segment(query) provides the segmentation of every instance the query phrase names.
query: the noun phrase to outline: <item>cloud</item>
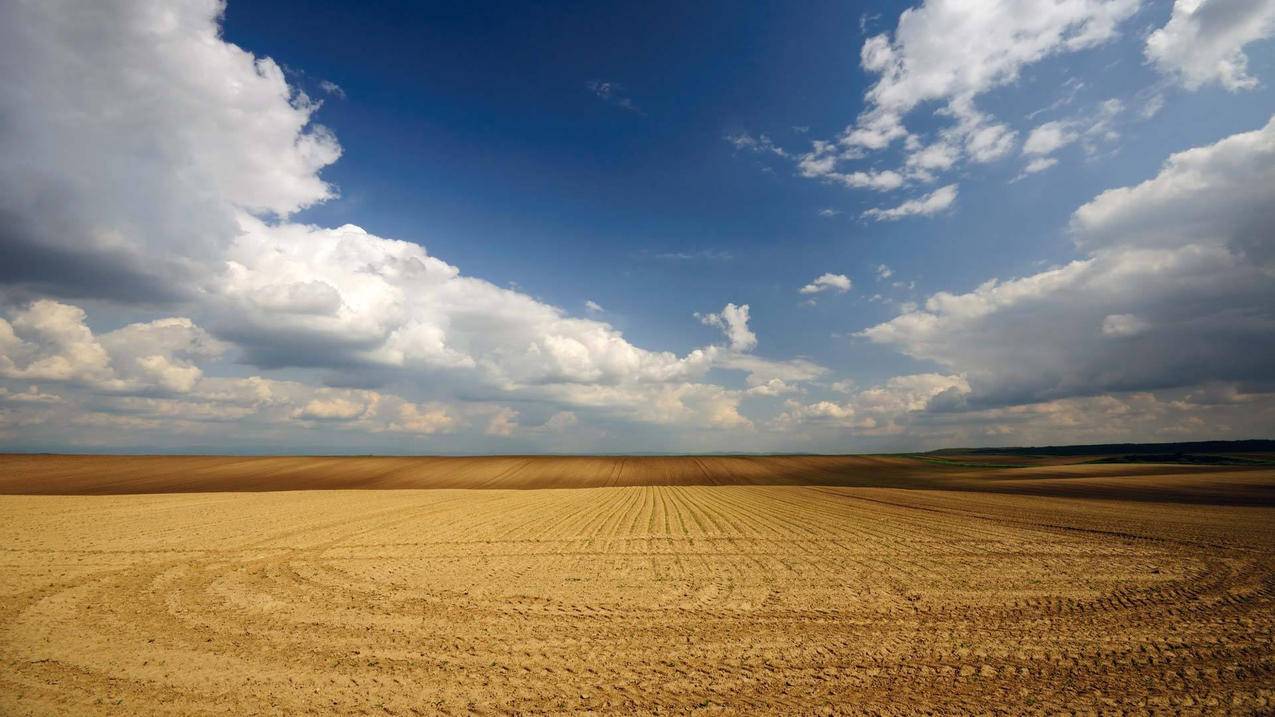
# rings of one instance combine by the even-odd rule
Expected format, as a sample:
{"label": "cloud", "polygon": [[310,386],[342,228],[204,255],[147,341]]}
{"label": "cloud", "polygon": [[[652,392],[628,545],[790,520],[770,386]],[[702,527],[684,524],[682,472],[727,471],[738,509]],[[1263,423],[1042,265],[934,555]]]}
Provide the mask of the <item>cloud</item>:
{"label": "cloud", "polygon": [[972,388],[971,405],[991,406],[1107,393],[1188,389],[1212,382],[1235,382],[1252,390],[1275,383],[1275,368],[1264,358],[1275,352],[1275,283],[1275,248],[1269,228],[1275,225],[1275,120],[1261,128],[1170,156],[1156,176],[1138,185],[1108,190],[1074,211],[1069,228],[1074,242],[1085,256],[1060,267],[1003,282],[993,279],[964,294],[938,292],[919,308],[861,332],[864,337],[967,377]]}
{"label": "cloud", "polygon": [[1113,98],[1098,104],[1095,110],[1082,117],[1046,122],[1032,129],[1022,148],[1022,154],[1030,159],[1018,178],[1043,171],[1057,164],[1057,158],[1050,156],[1061,149],[1079,141],[1087,154],[1094,155],[1102,145],[1119,139],[1119,134],[1114,127],[1115,119],[1126,109],[1121,101]]}
{"label": "cloud", "polygon": [[875,269],[875,273],[879,281],[880,280],[885,280],[893,276],[893,270],[888,266],[884,264],[880,264]]}
{"label": "cloud", "polygon": [[865,211],[862,216],[879,221],[891,221],[910,216],[926,216],[933,215],[946,210],[952,206],[957,196],[957,184],[950,184],[939,188],[929,194],[919,198],[906,201],[899,205],[892,208],[873,208]]}
{"label": "cloud", "polygon": [[703,324],[720,328],[728,339],[730,348],[735,351],[746,352],[756,347],[757,341],[756,335],[748,328],[749,312],[749,305],[745,304],[737,306],[728,302],[721,312],[695,315]]}
{"label": "cloud", "polygon": [[724,140],[733,146],[737,150],[758,153],[767,153],[782,157],[790,156],[785,150],[778,146],[765,134],[754,136],[746,131],[725,135]]}
{"label": "cloud", "polygon": [[618,83],[606,81],[594,80],[586,83],[586,87],[598,98],[607,103],[641,115],[641,111],[630,98],[623,93],[623,87]]}
{"label": "cloud", "polygon": [[[1023,69],[1046,58],[1098,46],[1115,38],[1119,24],[1137,11],[1140,0],[1016,0],[1006,3],[965,3],[954,0],[928,0],[901,13],[895,31],[866,38],[860,50],[861,67],[876,78],[865,94],[865,110],[834,140],[813,140],[810,151],[796,156],[799,175],[858,189],[893,191],[913,183],[929,183],[964,162],[989,163],[1008,157],[1017,145],[1018,132],[976,107],[976,100],[986,92],[1018,81]],[[903,140],[905,161],[898,169],[863,169],[844,166],[886,149]],[[950,120],[928,138],[911,132],[905,118],[922,106],[934,106],[933,116]],[[881,211],[868,216],[887,219],[902,216]]]}
{"label": "cloud", "polygon": [[1275,35],[1275,0],[1176,0],[1169,22],[1146,37],[1145,52],[1148,60],[1162,72],[1172,76],[1188,89],[1193,90],[1214,82],[1230,91],[1251,89],[1257,86],[1257,79],[1248,74],[1244,48],[1251,43]]}
{"label": "cloud", "polygon": [[554,433],[562,433],[570,430],[574,428],[579,424],[579,420],[577,416],[574,412],[566,411],[558,411],[551,416],[537,429],[543,432]]}
{"label": "cloud", "polygon": [[731,252],[725,250],[711,249],[703,249],[699,250],[689,250],[657,253],[652,255],[657,260],[672,262],[706,262],[710,263],[727,262],[733,260],[734,256]]}
{"label": "cloud", "polygon": [[[26,394],[34,382],[56,386],[63,403],[10,411],[4,420],[32,427],[42,420],[89,427],[83,440],[134,440],[132,430],[161,435],[217,429],[256,439],[305,436],[300,427],[369,434],[438,434],[516,426],[516,419],[493,408],[522,399],[588,418],[648,423],[685,422],[681,429],[751,428],[737,408],[744,393],[703,382],[710,369],[753,373],[769,364],[742,365],[737,356],[757,343],[747,324],[747,306],[728,305],[717,317],[732,346],[710,345],[679,354],[637,347],[606,321],[579,317],[523,293],[471,276],[416,244],[378,236],[352,224],[323,228],[291,221],[293,213],[337,196],[318,173],[342,153],[335,136],[312,121],[320,104],[288,85],[281,67],[221,39],[221,3],[211,0],[105,2],[86,8],[55,2],[5,4],[0,11],[0,59],[27,69],[0,90],[0,212],[7,224],[0,250],[0,281],[21,289],[5,295],[41,297],[0,312],[0,381],[7,397]],[[86,305],[105,320],[165,308],[168,317],[94,333]],[[656,255],[668,261],[722,261],[729,253],[709,250]],[[622,107],[632,107],[614,83],[597,82],[590,91]]]}
{"label": "cloud", "polygon": [[214,0],[94,3],[92,8],[55,0],[36,3],[5,3],[0,10],[0,63],[24,69],[9,76],[0,98],[0,114],[6,118],[0,140],[0,216],[5,217],[3,280],[59,295],[138,300],[166,299],[195,293],[235,232],[235,211],[282,217],[336,195],[317,172],[340,157],[341,148],[329,131],[310,121],[319,104],[288,86],[280,66],[221,40],[218,25],[223,6]]}
{"label": "cloud", "polygon": [[334,82],[325,79],[319,82],[319,87],[326,93],[341,99],[345,99],[347,96],[345,91],[341,86]]}
{"label": "cloud", "polygon": [[745,392],[748,396],[759,396],[772,397],[802,392],[800,388],[784,381],[778,378],[773,378],[749,387]]}
{"label": "cloud", "polygon": [[[1115,37],[1118,24],[1138,8],[1137,0],[1063,0],[1020,0],[1006,4],[964,4],[953,0],[929,0],[919,7],[903,11],[892,36],[883,34],[869,38],[863,45],[860,58],[864,69],[880,76],[867,92],[869,108],[845,136],[845,142],[875,149],[907,133],[901,126],[902,116],[922,103],[936,100],[969,102],[987,90],[1016,81],[1022,68],[1049,56],[1094,47]],[[966,114],[968,110],[958,109],[956,115]]]}
{"label": "cloud", "polygon": [[397,418],[389,423],[386,430],[394,432],[429,435],[437,433],[451,432],[459,427],[460,421],[450,413],[447,407],[437,403],[425,405],[420,405],[408,402],[404,402],[399,408]]}
{"label": "cloud", "polygon": [[1031,160],[1024,166],[1023,175],[1028,175],[1038,173],[1046,170],[1054,166],[1058,163],[1058,159],[1053,157],[1038,157]]}
{"label": "cloud", "polygon": [[768,428],[785,435],[799,436],[820,445],[839,445],[851,438],[887,450],[910,450],[967,445],[1048,445],[1126,441],[1170,441],[1202,438],[1245,438],[1264,427],[1275,426],[1275,394],[1243,391],[1232,384],[1211,384],[1200,388],[1152,392],[1128,392],[1047,400],[998,407],[972,407],[967,404],[968,388],[959,376],[922,374],[900,377],[852,395],[844,401],[790,402]]}
{"label": "cloud", "polygon": [[491,416],[487,423],[484,431],[486,435],[492,436],[507,437],[512,435],[519,427],[517,419],[519,415],[517,411],[507,407],[501,407]]}
{"label": "cloud", "polygon": [[853,392],[843,401],[824,400],[808,403],[790,400],[785,409],[774,421],[774,428],[789,431],[804,425],[830,425],[868,435],[897,434],[907,430],[909,414],[925,411],[936,397],[951,392],[955,395],[963,395],[969,391],[969,385],[962,376],[927,373],[893,377],[881,385]]}
{"label": "cloud", "polygon": [[[241,234],[228,254],[228,268],[216,286],[216,331],[245,349],[248,361],[263,366],[368,366],[405,371],[446,371],[510,390],[529,385],[557,382],[683,381],[701,374],[710,365],[710,353],[699,349],[683,357],[640,349],[605,322],[574,317],[524,294],[461,274],[457,268],[428,254],[420,245],[378,237],[352,225],[331,229],[292,224],[268,224],[244,215]],[[308,300],[297,305],[272,301],[278,294],[308,296],[309,291],[291,292],[291,286],[328,286],[336,295],[321,312]]]}
{"label": "cloud", "polygon": [[800,176],[819,179],[849,188],[860,188],[887,191],[896,189],[904,185],[906,181],[904,175],[892,170],[877,170],[842,172],[837,170],[838,162],[845,158],[845,154],[831,143],[816,140],[811,151],[797,157],[797,168]]}
{"label": "cloud", "polygon": [[355,401],[342,398],[316,399],[309,401],[306,405],[294,412],[293,417],[304,420],[329,421],[347,421],[359,418],[367,414],[375,405],[375,400],[367,402]]}
{"label": "cloud", "polygon": [[591,300],[586,300],[585,305],[586,310],[591,313],[604,313],[605,309],[599,304]]}
{"label": "cloud", "polygon": [[1105,317],[1102,322],[1101,329],[1103,335],[1111,337],[1122,337],[1135,336],[1148,330],[1150,326],[1146,321],[1133,314],[1112,314]]}
{"label": "cloud", "polygon": [[756,386],[776,378],[780,379],[787,383],[796,384],[814,380],[822,376],[827,372],[826,368],[806,358],[796,358],[779,361],[767,359],[750,354],[735,352],[729,352],[717,357],[715,364],[723,368],[747,372],[746,382],[751,386]]}
{"label": "cloud", "polygon": [[1029,155],[1047,155],[1075,141],[1079,135],[1067,123],[1055,121],[1045,123],[1034,128],[1023,145],[1023,153]]}
{"label": "cloud", "polygon": [[220,356],[226,347],[187,319],[175,318],[131,324],[98,337],[87,326],[85,313],[81,308],[45,299],[10,312],[8,320],[0,317],[0,378],[60,381],[104,391],[145,391],[188,392],[203,374],[193,361]]}
{"label": "cloud", "polygon": [[838,293],[846,293],[851,288],[852,284],[851,280],[843,274],[824,273],[798,290],[800,294],[814,294],[828,291],[832,291]]}

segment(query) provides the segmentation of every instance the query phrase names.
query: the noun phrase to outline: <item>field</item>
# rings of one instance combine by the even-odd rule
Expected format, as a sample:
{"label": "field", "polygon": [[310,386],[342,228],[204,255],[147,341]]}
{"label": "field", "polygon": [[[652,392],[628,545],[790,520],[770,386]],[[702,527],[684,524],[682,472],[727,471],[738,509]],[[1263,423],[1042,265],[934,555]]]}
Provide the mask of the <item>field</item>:
{"label": "field", "polygon": [[216,458],[0,456],[0,714],[561,713],[1116,713],[1268,713],[1275,709],[1275,470],[1270,467],[1090,463],[1080,459],[1022,459],[1032,467],[999,467],[994,457],[471,458]]}

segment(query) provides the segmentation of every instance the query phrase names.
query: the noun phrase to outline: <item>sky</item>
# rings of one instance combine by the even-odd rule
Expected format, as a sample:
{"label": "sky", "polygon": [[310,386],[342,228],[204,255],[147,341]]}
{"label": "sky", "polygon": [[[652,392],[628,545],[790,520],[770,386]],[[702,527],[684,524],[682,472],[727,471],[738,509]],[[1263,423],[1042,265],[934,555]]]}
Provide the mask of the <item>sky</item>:
{"label": "sky", "polygon": [[165,0],[12,0],[0,9],[0,450],[255,453],[429,453],[899,452],[948,447],[1272,437],[1275,424],[1275,0],[927,0],[909,3],[454,3]]}

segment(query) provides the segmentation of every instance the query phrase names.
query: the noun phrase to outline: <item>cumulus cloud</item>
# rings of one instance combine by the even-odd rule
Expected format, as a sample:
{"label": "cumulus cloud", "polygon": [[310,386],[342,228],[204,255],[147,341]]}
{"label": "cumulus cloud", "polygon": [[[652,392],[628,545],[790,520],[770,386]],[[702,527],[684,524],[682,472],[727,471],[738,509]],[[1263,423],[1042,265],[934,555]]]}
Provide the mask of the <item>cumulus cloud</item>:
{"label": "cumulus cloud", "polygon": [[852,282],[847,276],[840,274],[824,273],[798,290],[800,294],[815,294],[828,291],[839,293],[846,293],[852,287]]}
{"label": "cumulus cloud", "polygon": [[[680,355],[637,347],[607,322],[579,317],[522,293],[470,276],[416,244],[380,237],[351,224],[329,228],[294,223],[291,214],[337,195],[319,173],[342,153],[335,136],[313,121],[320,104],[289,85],[279,65],[226,42],[221,36],[222,3],[212,0],[104,2],[88,7],[56,0],[46,3],[7,3],[0,10],[0,55],[9,66],[25,68],[0,90],[0,213],[8,224],[0,249],[0,283],[19,288],[18,299],[0,318],[0,377],[6,397],[26,395],[33,382],[55,384],[66,398],[56,420],[92,422],[95,430],[174,430],[244,419],[275,427],[309,425],[331,430],[428,435],[466,430],[514,431],[517,418],[491,408],[511,399],[538,401],[560,412],[651,423],[680,422],[711,428],[752,426],[736,409],[744,393],[702,382],[712,368],[753,373],[767,365],[730,368],[755,343],[746,306],[729,305],[709,320],[724,329],[729,346],[708,345]],[[113,300],[133,314],[167,305],[175,316],[95,334],[83,307]],[[632,109],[617,84],[597,81],[589,88],[602,99]],[[288,379],[211,376],[210,372],[277,372]],[[725,252],[701,252],[660,258],[720,260]],[[765,138],[756,142],[760,151],[782,152]],[[601,307],[589,301],[584,311],[600,315]]]}
{"label": "cumulus cloud", "polygon": [[969,385],[962,376],[928,373],[897,376],[880,385],[856,391],[851,390],[848,398],[840,401],[823,400],[807,403],[789,400],[785,409],[773,422],[775,427],[781,430],[793,430],[806,424],[833,426],[864,435],[900,434],[908,429],[911,414],[928,410],[936,397],[951,395],[960,397],[969,392]]}
{"label": "cumulus cloud", "polygon": [[1208,84],[1215,83],[1230,91],[1250,89],[1257,85],[1257,79],[1248,74],[1245,47],[1252,43],[1275,35],[1275,0],[1176,0],[1168,24],[1148,35],[1145,46],[1145,55],[1159,70],[1177,79],[1186,88],[1193,90]]}
{"label": "cumulus cloud", "polygon": [[0,157],[0,214],[6,222],[0,280],[62,295],[146,300],[191,294],[235,234],[234,211],[282,217],[335,195],[317,173],[340,156],[341,148],[330,132],[310,120],[319,104],[289,87],[279,65],[220,40],[219,21],[223,6],[215,0],[76,3],[54,1],[5,3],[0,10],[0,62],[12,68],[0,97]]}
{"label": "cumulus cloud", "polygon": [[862,216],[878,221],[891,221],[900,219],[910,216],[926,216],[936,214],[946,210],[954,204],[957,196],[957,185],[949,184],[917,199],[908,200],[897,206],[889,208],[872,208],[865,211]]}
{"label": "cumulus cloud", "polygon": [[0,317],[0,378],[63,381],[106,391],[165,391],[182,393],[189,391],[203,374],[195,360],[219,356],[226,346],[184,318],[172,318],[126,326],[98,337],[87,327],[85,311],[77,307],[45,299],[11,312],[8,320]]}
{"label": "cumulus cloud", "polygon": [[969,378],[972,406],[1022,403],[1112,392],[1184,389],[1212,382],[1232,382],[1255,389],[1275,382],[1275,371],[1265,357],[1275,352],[1275,250],[1270,229],[1275,223],[1275,118],[1262,128],[1170,156],[1156,176],[1138,185],[1108,190],[1074,211],[1070,231],[1084,257],[1065,265],[1009,281],[989,280],[967,294],[936,293],[918,308],[860,333],[870,341],[895,346],[913,357],[929,360]]}
{"label": "cumulus cloud", "polygon": [[[963,3],[952,0],[928,0],[922,6],[903,11],[893,35],[882,34],[867,39],[861,51],[862,67],[880,77],[867,93],[869,108],[844,137],[844,142],[876,149],[908,133],[902,126],[902,116],[925,101],[968,102],[988,90],[1015,81],[1024,67],[1051,55],[1072,52],[1100,44],[1115,37],[1118,24],[1138,8],[1137,0],[1020,0],[1006,4]],[[967,108],[948,106],[959,118],[970,114]]]}
{"label": "cumulus cloud", "polygon": [[748,328],[749,314],[749,304],[737,305],[729,302],[720,312],[695,315],[703,324],[720,328],[728,339],[730,348],[735,351],[746,352],[756,347],[757,343],[756,335]]}
{"label": "cumulus cloud", "polygon": [[[408,370],[463,370],[490,385],[512,387],[549,382],[608,382],[685,380],[706,370],[712,352],[698,349],[683,357],[640,349],[605,322],[574,317],[519,292],[462,275],[457,268],[431,255],[420,245],[378,237],[350,224],[333,230],[293,224],[269,224],[244,215],[241,234],[229,251],[227,268],[218,287],[218,331],[245,348],[251,361],[266,366],[313,365],[316,360],[332,365],[360,364]],[[259,297],[280,294],[280,287],[308,286],[318,282],[337,294],[324,311],[315,311],[309,301],[300,306],[267,304]],[[313,346],[325,346],[323,355],[315,357]]]}
{"label": "cumulus cloud", "polygon": [[[798,169],[803,176],[838,182],[848,187],[893,190],[912,182],[930,182],[964,160],[985,164],[1009,156],[1018,142],[1017,132],[975,106],[979,95],[1016,81],[1024,68],[1050,56],[1077,51],[1102,44],[1117,36],[1117,26],[1136,11],[1139,0],[1018,0],[1008,3],[964,3],[953,0],[928,0],[921,5],[903,11],[893,32],[871,36],[861,46],[861,67],[878,78],[865,93],[865,111],[834,141],[815,140],[810,152],[799,156]],[[841,166],[885,149],[900,140],[905,140],[905,164],[898,170],[844,170]],[[931,140],[910,132],[904,119],[919,106],[937,102],[936,115],[951,119]]]}
{"label": "cumulus cloud", "polygon": [[1123,441],[1170,441],[1209,438],[1230,439],[1250,437],[1256,428],[1275,425],[1275,406],[1270,393],[1244,392],[1232,384],[1216,383],[1194,389],[1130,392],[1066,398],[995,407],[972,407],[964,403],[967,393],[959,377],[932,374],[906,377],[868,389],[871,398],[860,400],[857,394],[844,401],[791,402],[772,424],[773,429],[810,440],[816,445],[837,445],[851,439],[886,450],[979,445],[1037,445]]}

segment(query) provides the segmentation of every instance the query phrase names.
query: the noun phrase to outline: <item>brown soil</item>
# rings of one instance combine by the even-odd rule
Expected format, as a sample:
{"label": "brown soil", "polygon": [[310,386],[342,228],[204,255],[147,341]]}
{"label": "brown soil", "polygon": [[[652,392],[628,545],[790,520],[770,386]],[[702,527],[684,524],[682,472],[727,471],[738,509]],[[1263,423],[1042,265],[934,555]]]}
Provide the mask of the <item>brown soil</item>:
{"label": "brown soil", "polygon": [[[1122,465],[956,470],[901,458],[612,458],[367,459],[81,458],[8,456],[0,462],[0,584],[0,714],[601,713],[805,714],[810,713],[1269,713],[1275,703],[1275,509],[1269,505],[1275,470]],[[244,491],[250,488],[406,487],[431,482],[493,489]],[[86,492],[224,491],[135,495],[11,495],[76,489]],[[598,484],[621,486],[574,490],[502,488]]]}
{"label": "brown soil", "polygon": [[[1208,466],[1165,464],[1081,464],[1087,457],[1041,458],[975,456],[980,465],[903,456],[483,456],[479,457],[161,456],[0,454],[0,495],[94,495],[193,492],[365,489],[520,489],[714,485],[811,485],[968,490],[1046,495],[1275,506],[1275,466]],[[997,462],[1032,463],[1027,467],[998,467]]]}

